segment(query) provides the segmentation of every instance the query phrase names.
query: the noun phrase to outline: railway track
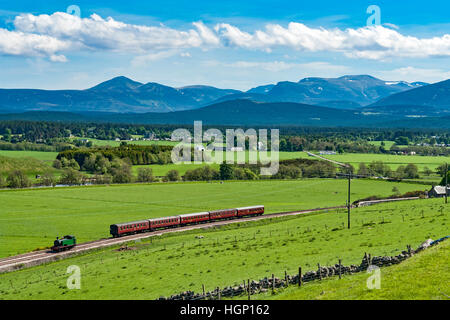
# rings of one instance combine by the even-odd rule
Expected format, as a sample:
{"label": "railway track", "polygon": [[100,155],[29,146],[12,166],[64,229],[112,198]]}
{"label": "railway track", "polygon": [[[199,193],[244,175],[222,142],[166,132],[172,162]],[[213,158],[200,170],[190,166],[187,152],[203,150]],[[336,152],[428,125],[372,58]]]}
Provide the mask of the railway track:
{"label": "railway track", "polygon": [[202,229],[242,222],[251,221],[303,214],[320,211],[342,208],[347,208],[344,206],[331,207],[312,209],[297,211],[266,214],[260,216],[243,218],[239,219],[225,220],[181,227],[171,229],[167,229],[121,237],[122,238],[109,238],[81,243],[69,251],[54,253],[49,250],[41,250],[18,255],[0,259],[0,273],[12,271],[66,258],[75,254],[94,249],[103,248],[137,240],[144,239],[168,233],[181,232],[189,230]]}

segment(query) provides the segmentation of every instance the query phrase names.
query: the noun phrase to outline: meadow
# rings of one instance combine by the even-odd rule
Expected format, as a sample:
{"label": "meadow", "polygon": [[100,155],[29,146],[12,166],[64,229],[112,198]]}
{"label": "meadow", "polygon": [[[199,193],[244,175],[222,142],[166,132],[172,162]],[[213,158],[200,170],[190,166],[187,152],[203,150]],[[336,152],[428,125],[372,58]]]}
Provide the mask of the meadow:
{"label": "meadow", "polygon": [[[83,242],[108,237],[110,224],[157,217],[253,205],[265,205],[267,213],[345,205],[347,197],[347,181],[332,179],[307,179],[286,181],[266,180],[234,182],[228,181],[224,182],[166,183],[54,188],[18,190],[0,190],[0,202],[2,206],[0,213],[0,257],[26,252],[41,247],[48,247],[56,237],[71,234],[75,235],[79,242]],[[394,186],[402,193],[418,190],[426,190],[427,186],[421,185],[369,180],[354,180],[352,184],[352,201],[374,195],[381,196],[392,196]]]}
{"label": "meadow", "polygon": [[[408,244],[415,248],[427,238],[436,239],[449,234],[449,207],[443,205],[442,199],[427,199],[384,204],[352,210],[352,229],[346,229],[346,210],[323,212],[298,216],[234,224],[226,226],[169,234],[135,242],[130,242],[127,250],[121,250],[117,247],[94,251],[57,262],[0,275],[0,299],[154,299],[187,290],[200,292],[203,283],[208,291],[216,287],[238,284],[247,279],[260,279],[273,273],[278,277],[283,277],[285,271],[294,275],[300,265],[305,271],[317,269],[317,263],[324,265],[335,264],[341,258],[344,265],[359,264],[365,252],[375,255],[394,255],[405,249]],[[358,294],[368,278],[362,276],[342,280],[341,298],[359,298]],[[323,291],[312,283],[297,291],[285,291],[286,296],[280,294],[279,298],[316,297]],[[73,265],[79,266],[81,270],[81,290],[67,290],[67,267]],[[404,288],[419,289],[423,281],[419,280]],[[332,289],[331,283],[324,291],[327,295]],[[412,275],[404,280],[413,280]],[[349,289],[355,288],[355,295]],[[328,280],[320,285],[326,285]]]}
{"label": "meadow", "polygon": [[270,293],[255,295],[253,299],[304,300],[386,300],[449,300],[450,262],[450,241],[445,241],[437,246],[422,252],[405,261],[400,264],[381,269],[380,290],[369,290],[366,285],[367,278],[371,276],[366,273],[345,276],[340,280],[336,277],[317,282],[305,283],[302,288],[292,286],[276,291],[274,295]]}

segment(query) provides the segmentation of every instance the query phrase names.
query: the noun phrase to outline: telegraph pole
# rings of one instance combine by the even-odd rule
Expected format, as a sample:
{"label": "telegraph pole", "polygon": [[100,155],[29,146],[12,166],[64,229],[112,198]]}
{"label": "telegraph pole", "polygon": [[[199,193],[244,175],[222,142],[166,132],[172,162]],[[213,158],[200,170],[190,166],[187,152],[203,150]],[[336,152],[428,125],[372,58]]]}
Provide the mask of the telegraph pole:
{"label": "telegraph pole", "polygon": [[352,176],[351,167],[349,164],[343,163],[328,159],[312,153],[311,152],[307,152],[308,155],[311,156],[318,158],[322,160],[330,162],[342,167],[347,168],[348,168],[348,175],[347,173],[348,179],[348,197],[347,201],[348,217],[348,229],[350,229],[351,221],[350,216],[351,218],[351,180]]}
{"label": "telegraph pole", "polygon": [[448,199],[447,195],[448,191],[448,163],[446,163],[445,172],[445,201],[446,205],[448,203]]}
{"label": "telegraph pole", "polygon": [[350,229],[350,224],[351,206],[351,171],[349,167],[348,178],[348,229]]}

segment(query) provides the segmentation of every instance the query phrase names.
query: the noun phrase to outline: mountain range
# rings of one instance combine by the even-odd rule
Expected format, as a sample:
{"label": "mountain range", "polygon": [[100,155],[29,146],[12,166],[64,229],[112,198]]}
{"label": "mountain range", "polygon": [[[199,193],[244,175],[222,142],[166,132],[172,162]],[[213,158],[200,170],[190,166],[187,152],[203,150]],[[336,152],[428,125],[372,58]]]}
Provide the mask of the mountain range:
{"label": "mountain range", "polygon": [[338,78],[306,78],[296,82],[290,82],[286,81],[254,88],[246,92],[230,89],[219,89],[214,87],[199,85],[176,88],[152,82],[144,84],[122,76],[106,81],[86,90],[49,90],[27,89],[0,89],[0,112],[5,113],[31,111],[97,112],[139,113],[152,112],[168,112],[194,109],[225,101],[246,99],[261,102],[291,102],[326,106],[342,109],[352,109],[372,104],[395,93],[399,93],[426,85],[425,83],[389,82],[365,75],[358,76],[346,76]]}
{"label": "mountain range", "polygon": [[155,83],[143,84],[124,77],[117,77],[85,90],[64,90],[4,89],[0,90],[0,120],[79,121],[155,124],[191,124],[196,120],[202,120],[205,124],[216,125],[255,125],[324,126],[383,127],[425,127],[450,128],[450,79],[435,84],[398,82],[386,82],[370,76],[345,76],[333,79],[317,78],[306,78],[296,82],[285,82],[257,87],[245,92],[229,89],[220,89],[208,86],[191,86],[180,88],[174,88]]}

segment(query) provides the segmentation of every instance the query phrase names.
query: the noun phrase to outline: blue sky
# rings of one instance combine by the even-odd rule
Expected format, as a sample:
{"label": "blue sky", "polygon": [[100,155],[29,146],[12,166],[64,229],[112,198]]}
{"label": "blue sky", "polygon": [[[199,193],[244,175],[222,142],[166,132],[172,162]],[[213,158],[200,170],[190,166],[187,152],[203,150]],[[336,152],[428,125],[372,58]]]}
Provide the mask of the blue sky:
{"label": "blue sky", "polygon": [[[370,74],[386,80],[398,80],[435,82],[450,78],[450,5],[449,1],[307,1],[174,1],[110,1],[0,1],[0,88],[84,89],[115,76],[124,75],[140,82],[156,82],[177,87],[194,84],[203,84],[245,90],[255,86],[282,81],[297,81],[305,77],[335,77],[347,74]],[[372,15],[365,12],[370,5],[377,5],[380,9],[381,26],[366,27],[366,21]],[[65,14],[70,5],[78,6],[81,16]]]}

